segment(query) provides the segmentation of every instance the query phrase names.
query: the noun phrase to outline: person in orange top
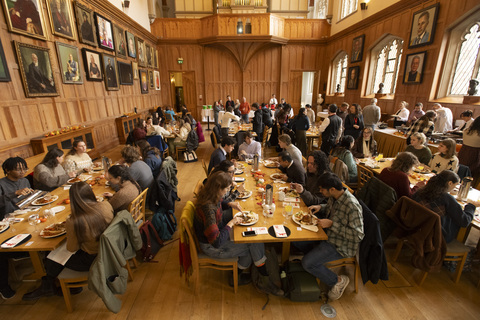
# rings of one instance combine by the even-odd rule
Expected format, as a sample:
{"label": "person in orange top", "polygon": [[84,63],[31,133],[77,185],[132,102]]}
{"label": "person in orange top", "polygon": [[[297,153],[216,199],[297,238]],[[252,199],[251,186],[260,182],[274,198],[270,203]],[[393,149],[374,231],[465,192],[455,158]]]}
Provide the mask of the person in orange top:
{"label": "person in orange top", "polygon": [[245,97],[242,98],[242,102],[240,105],[239,109],[241,113],[241,117],[245,123],[248,123],[249,121],[249,112],[251,111],[250,104],[247,102]]}

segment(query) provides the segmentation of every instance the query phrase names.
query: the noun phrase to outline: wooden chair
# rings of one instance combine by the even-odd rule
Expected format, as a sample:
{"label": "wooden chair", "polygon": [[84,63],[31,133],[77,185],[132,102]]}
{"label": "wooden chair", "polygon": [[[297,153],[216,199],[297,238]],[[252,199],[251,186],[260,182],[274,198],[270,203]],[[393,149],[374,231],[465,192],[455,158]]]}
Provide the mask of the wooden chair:
{"label": "wooden chair", "polygon": [[186,151],[186,147],[178,146],[176,146],[175,150],[176,156],[176,160],[178,161],[180,160],[179,156],[179,152],[181,154]]}
{"label": "wooden chair", "polygon": [[358,180],[357,187],[358,189],[362,188],[365,184],[367,182],[373,177],[374,177],[374,172],[362,165],[357,165],[357,172]]}
{"label": "wooden chair", "polygon": [[208,177],[208,167],[204,159],[202,159],[202,166],[207,177]]}
{"label": "wooden chair", "polygon": [[194,192],[194,196],[196,199],[200,191],[203,186],[203,179],[200,179],[197,183],[196,185],[193,194]]}
{"label": "wooden chair", "polygon": [[306,171],[307,167],[307,159],[306,158],[302,156],[302,164]]}
{"label": "wooden chair", "polygon": [[147,188],[139,194],[130,204],[127,210],[131,213],[132,217],[139,228],[144,224],[145,220],[145,216],[146,198],[148,190],[148,188]]}
{"label": "wooden chair", "polygon": [[88,285],[88,279],[89,271],[85,271],[81,272],[72,270],[73,269],[64,268],[58,277],[63,294],[66,306],[67,312],[70,313],[73,311],[70,290],[70,288],[75,288],[84,287]]}
{"label": "wooden chair", "polygon": [[324,265],[328,268],[332,269],[345,266],[353,266],[354,268],[354,277],[355,293],[358,293],[358,282],[360,275],[360,269],[359,264],[356,257],[352,257],[348,258],[345,258],[332,261],[329,262]]}
{"label": "wooden chair", "polygon": [[207,256],[201,252],[199,245],[198,240],[194,232],[191,228],[186,218],[182,216],[181,222],[187,233],[188,237],[188,241],[190,249],[190,253],[192,264],[193,272],[192,276],[196,277],[195,278],[195,294],[199,291],[200,277],[199,270],[202,268],[207,268],[219,270],[226,270],[233,271],[234,288],[234,292],[237,293],[238,285],[238,268],[237,257],[225,259],[214,259]]}

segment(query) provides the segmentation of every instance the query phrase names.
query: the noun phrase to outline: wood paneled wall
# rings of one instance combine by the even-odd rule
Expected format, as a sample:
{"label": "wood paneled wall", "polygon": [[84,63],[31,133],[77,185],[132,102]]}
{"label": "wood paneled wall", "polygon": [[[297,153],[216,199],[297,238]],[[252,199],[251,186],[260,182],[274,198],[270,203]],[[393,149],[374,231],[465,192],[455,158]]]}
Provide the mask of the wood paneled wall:
{"label": "wood paneled wall", "polygon": [[[62,83],[56,50],[55,41],[66,43],[76,46],[80,49],[84,47],[98,52],[113,53],[52,35],[47,14],[46,4],[45,0],[41,0],[46,24],[47,41],[39,40],[9,32],[1,5],[0,24],[0,36],[3,46],[11,78],[11,82],[0,82],[0,160],[15,155],[26,157],[33,155],[30,145],[30,139],[59,128],[75,125],[94,125],[97,148],[100,152],[115,146],[118,142],[114,119],[127,112],[132,112],[135,106],[141,112],[145,112],[154,106],[162,104],[161,91],[152,91],[148,94],[141,94],[139,80],[134,80],[134,86],[120,86],[120,91],[106,91],[104,82],[95,82],[87,81],[82,61],[81,67],[84,83],[80,85],[66,84]],[[12,40],[49,48],[51,53],[54,76],[57,84],[59,96],[55,97],[33,98],[26,98],[24,92],[17,60]],[[155,44],[157,39],[150,33],[111,4],[106,0],[95,0],[91,1],[81,1],[83,4],[125,28],[148,43]],[[119,61],[130,62],[133,59],[119,59]]]}

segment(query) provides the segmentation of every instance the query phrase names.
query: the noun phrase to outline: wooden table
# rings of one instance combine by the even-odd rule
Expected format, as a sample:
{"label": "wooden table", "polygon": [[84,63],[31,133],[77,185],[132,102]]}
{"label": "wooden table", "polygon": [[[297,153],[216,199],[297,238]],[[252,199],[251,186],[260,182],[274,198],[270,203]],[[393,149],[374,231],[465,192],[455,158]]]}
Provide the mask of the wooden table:
{"label": "wooden table", "polygon": [[[373,172],[377,177],[383,169],[391,166],[394,158],[385,158],[380,161],[368,160],[365,164],[364,159],[357,160],[357,165],[367,169]],[[428,181],[434,174],[433,173],[423,174],[414,172],[409,175],[410,184],[414,185],[423,179]],[[374,167],[371,166],[374,162],[376,166]]]}
{"label": "wooden table", "polygon": [[[263,217],[263,210],[260,204],[262,200],[256,196],[258,194],[255,181],[251,174],[252,166],[242,162],[238,162],[244,164],[245,168],[244,173],[235,177],[245,177],[245,189],[253,192],[252,196],[244,201],[238,200],[244,211],[253,211],[259,215],[259,221],[251,227],[269,227],[273,225],[282,224],[284,220],[282,213],[283,207],[283,203],[278,200],[278,188],[289,186],[289,184],[273,183],[270,175],[281,171],[278,169],[269,169],[260,164],[260,169],[265,175],[265,184],[273,184],[274,192],[274,200],[276,205],[276,209],[273,217],[269,218]],[[291,218],[285,226],[290,229],[291,233],[289,237],[285,238],[276,238],[269,235],[269,234],[250,237],[243,237],[241,233],[249,227],[237,225],[233,229],[233,240],[237,243],[256,243],[279,242],[283,242],[282,251],[282,262],[287,261],[290,253],[290,242],[297,241],[313,241],[326,240],[329,239],[321,227],[318,232],[314,232],[302,229],[298,230],[299,226]],[[308,211],[307,206],[300,200],[300,208],[293,209],[294,213],[300,211]],[[264,223],[266,218],[267,224]]]}
{"label": "wooden table", "polygon": [[[313,141],[314,139],[318,139],[320,140],[321,134],[318,130],[319,129],[311,130],[309,129],[306,134],[308,151],[311,152],[313,148]],[[319,141],[318,145],[320,146],[320,141]]]}

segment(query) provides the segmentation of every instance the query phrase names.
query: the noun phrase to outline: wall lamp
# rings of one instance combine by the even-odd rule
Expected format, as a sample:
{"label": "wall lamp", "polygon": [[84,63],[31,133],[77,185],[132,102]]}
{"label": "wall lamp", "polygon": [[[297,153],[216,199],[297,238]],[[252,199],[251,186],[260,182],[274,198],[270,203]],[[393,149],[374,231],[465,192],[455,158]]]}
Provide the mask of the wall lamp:
{"label": "wall lamp", "polygon": [[360,2],[361,10],[367,10],[368,6],[367,2],[362,2],[361,4]]}
{"label": "wall lamp", "polygon": [[243,34],[243,21],[240,19],[238,19],[237,24],[237,34]]}

